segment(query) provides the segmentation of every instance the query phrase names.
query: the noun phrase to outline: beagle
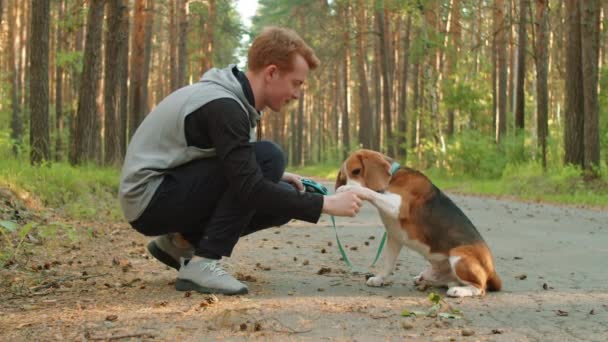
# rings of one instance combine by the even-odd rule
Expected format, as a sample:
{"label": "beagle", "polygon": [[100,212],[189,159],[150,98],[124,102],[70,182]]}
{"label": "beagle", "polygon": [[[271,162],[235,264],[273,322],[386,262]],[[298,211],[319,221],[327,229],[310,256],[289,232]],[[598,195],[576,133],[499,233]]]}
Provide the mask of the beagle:
{"label": "beagle", "polygon": [[372,203],[378,210],[388,235],[386,248],[384,254],[384,266],[380,272],[367,280],[367,285],[376,287],[387,284],[402,246],[408,246],[429,260],[430,266],[413,279],[415,284],[421,286],[448,286],[447,295],[453,297],[479,296],[484,295],[486,290],[498,292],[501,288],[501,281],[495,270],[492,255],[487,245],[475,227],[463,212],[421,172],[405,167],[400,167],[391,174],[391,159],[378,152],[362,149],[351,154],[342,165],[336,181],[336,192],[354,191]]}

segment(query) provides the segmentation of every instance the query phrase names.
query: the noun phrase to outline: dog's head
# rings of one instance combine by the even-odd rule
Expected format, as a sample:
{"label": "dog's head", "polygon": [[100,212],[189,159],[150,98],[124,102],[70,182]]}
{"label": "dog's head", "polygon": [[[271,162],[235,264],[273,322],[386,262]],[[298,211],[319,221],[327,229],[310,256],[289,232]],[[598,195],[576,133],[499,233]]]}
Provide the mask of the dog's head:
{"label": "dog's head", "polygon": [[335,189],[346,184],[357,184],[375,191],[381,192],[387,189],[391,176],[390,172],[391,164],[391,160],[381,153],[374,151],[365,149],[361,149],[353,153],[346,159],[341,167],[336,180]]}

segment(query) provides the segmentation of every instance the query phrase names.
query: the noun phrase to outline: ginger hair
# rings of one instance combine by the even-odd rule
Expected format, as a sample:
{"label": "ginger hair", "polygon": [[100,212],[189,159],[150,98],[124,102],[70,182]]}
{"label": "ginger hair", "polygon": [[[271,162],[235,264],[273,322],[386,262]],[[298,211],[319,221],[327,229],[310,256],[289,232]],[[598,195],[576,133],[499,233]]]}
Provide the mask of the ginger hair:
{"label": "ginger hair", "polygon": [[309,69],[315,69],[321,63],[312,48],[293,30],[274,26],[270,26],[263,29],[261,33],[254,40],[248,52],[248,69],[255,72],[259,71],[269,65],[276,65],[282,71],[291,71],[293,68],[293,60],[296,54],[301,55],[307,62]]}

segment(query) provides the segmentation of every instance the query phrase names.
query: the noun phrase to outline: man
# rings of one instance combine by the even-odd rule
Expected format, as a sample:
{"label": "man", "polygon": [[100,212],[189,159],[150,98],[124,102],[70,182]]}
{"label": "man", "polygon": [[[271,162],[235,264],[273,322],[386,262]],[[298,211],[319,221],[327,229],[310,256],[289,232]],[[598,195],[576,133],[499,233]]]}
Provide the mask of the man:
{"label": "man", "polygon": [[138,127],[130,142],[123,165],[119,195],[125,217],[136,230],[148,236],[160,236],[149,243],[148,249],[155,258],[179,271],[175,287],[182,291],[194,290],[205,293],[242,294],[249,292],[247,286],[223,270],[218,263],[222,256],[229,256],[240,237],[265,228],[281,225],[295,218],[316,224],[322,212],[342,216],[354,216],[360,209],[361,199],[351,192],[327,196],[305,193],[299,176],[284,172],[286,163],[284,155],[279,146],[267,141],[255,142],[255,128],[262,110],[267,107],[277,112],[291,101],[299,98],[309,70],[318,67],[319,61],[312,49],[292,30],[269,26],[255,39],[248,53],[248,70],[244,74],[233,65],[223,69],[212,69],[205,73],[200,82],[178,89],[160,102]]}

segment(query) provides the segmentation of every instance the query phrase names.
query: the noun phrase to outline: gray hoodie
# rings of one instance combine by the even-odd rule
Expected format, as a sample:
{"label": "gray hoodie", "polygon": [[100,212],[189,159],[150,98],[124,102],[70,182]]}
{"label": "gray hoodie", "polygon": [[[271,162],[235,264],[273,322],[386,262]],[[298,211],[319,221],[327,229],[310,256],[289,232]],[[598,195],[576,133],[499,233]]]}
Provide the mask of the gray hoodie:
{"label": "gray hoodie", "polygon": [[130,141],[123,166],[119,190],[119,197],[124,215],[129,222],[136,220],[144,211],[156,190],[162,182],[165,171],[196,159],[211,157],[215,156],[215,148],[203,149],[187,145],[184,123],[187,116],[209,102],[221,98],[228,98],[236,100],[241,106],[243,110],[243,114],[248,116],[251,124],[250,141],[255,141],[256,134],[255,127],[260,115],[256,109],[250,105],[246,98],[241,85],[232,72],[233,64],[223,69],[211,69],[205,73],[199,82],[179,89],[167,96],[149,113],[137,129]]}

